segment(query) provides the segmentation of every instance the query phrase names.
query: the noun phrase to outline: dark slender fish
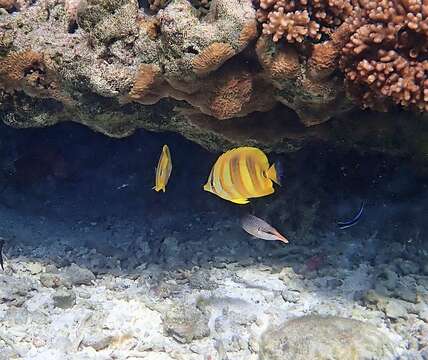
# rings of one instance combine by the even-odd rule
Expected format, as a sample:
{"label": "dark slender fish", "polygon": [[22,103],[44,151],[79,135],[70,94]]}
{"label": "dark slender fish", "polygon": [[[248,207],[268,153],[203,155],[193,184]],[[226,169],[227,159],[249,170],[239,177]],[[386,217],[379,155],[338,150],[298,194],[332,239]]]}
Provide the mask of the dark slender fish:
{"label": "dark slender fish", "polygon": [[0,265],[3,271],[4,271],[4,266],[3,257],[2,250],[5,242],[3,238],[2,240],[0,237]]}
{"label": "dark slender fish", "polygon": [[339,221],[337,222],[337,226],[341,229],[345,229],[353,226],[356,224],[357,224],[361,217],[364,209],[365,203],[365,199],[361,204],[360,208],[358,212],[354,218],[348,221]]}

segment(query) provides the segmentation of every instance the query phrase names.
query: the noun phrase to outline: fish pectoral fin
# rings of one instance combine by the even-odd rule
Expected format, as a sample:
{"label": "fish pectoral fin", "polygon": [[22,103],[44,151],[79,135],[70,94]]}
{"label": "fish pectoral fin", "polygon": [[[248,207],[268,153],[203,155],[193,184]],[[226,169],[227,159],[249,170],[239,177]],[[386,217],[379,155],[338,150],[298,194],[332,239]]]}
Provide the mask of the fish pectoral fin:
{"label": "fish pectoral fin", "polygon": [[245,198],[240,198],[236,199],[231,199],[230,201],[237,204],[245,204],[249,203],[249,200]]}

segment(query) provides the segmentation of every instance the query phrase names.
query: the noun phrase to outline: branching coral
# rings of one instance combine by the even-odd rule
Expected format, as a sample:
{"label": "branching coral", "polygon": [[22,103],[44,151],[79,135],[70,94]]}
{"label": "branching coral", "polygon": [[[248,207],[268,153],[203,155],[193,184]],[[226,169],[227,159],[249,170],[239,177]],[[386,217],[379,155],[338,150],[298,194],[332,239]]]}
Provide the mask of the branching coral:
{"label": "branching coral", "polygon": [[349,22],[354,12],[354,6],[350,0],[260,0],[257,12],[257,19],[262,23],[263,34],[259,39],[256,46],[256,53],[266,75],[277,90],[276,97],[279,101],[295,110],[305,125],[310,126],[326,121],[340,108],[341,110],[351,107],[344,93],[343,80],[336,76],[342,49],[348,40],[351,33]]}
{"label": "branching coral", "polygon": [[386,110],[392,103],[428,112],[428,7],[425,1],[419,0],[400,0],[392,1],[384,0],[378,1],[360,0],[361,8],[353,20],[352,25],[353,34],[343,50],[343,54],[340,64],[345,76],[347,85],[350,91],[364,106]]}
{"label": "branching coral", "polygon": [[82,0],[64,0],[64,6],[67,16],[68,20],[68,24],[69,32],[76,24],[77,18],[77,14],[79,9],[82,5]]}
{"label": "branching coral", "polygon": [[259,7],[257,11],[257,18],[263,25],[263,33],[266,35],[271,35],[275,43],[284,38],[287,43],[301,43],[307,38],[317,41],[322,39],[322,37],[329,37],[334,29],[341,25],[348,16],[352,13],[353,7],[350,0],[260,0]]}

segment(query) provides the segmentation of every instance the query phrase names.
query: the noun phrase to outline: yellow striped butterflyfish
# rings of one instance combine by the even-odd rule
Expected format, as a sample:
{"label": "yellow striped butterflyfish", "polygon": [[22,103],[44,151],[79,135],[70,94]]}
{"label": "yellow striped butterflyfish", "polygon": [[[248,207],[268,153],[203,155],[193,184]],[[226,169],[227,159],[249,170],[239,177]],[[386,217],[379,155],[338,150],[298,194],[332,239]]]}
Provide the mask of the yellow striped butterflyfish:
{"label": "yellow striped butterflyfish", "polygon": [[279,175],[274,164],[270,166],[266,155],[260,149],[252,147],[239,147],[226,152],[219,157],[213,166],[207,182],[204,186],[204,190],[212,193],[226,200],[239,204],[247,204],[250,198],[262,197],[271,194],[275,191],[273,187],[273,182],[280,184]]}
{"label": "yellow striped butterflyfish", "polygon": [[164,193],[172,170],[172,164],[170,152],[168,146],[164,144],[158,163],[156,170],[155,186],[153,188],[154,190],[159,192],[161,189]]}

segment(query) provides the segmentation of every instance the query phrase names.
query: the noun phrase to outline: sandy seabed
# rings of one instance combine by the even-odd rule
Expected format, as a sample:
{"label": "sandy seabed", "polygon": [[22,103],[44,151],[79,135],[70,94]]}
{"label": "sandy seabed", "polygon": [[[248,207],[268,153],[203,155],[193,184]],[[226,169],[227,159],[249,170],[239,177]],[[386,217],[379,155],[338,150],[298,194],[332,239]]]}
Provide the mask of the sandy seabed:
{"label": "sandy seabed", "polygon": [[[203,150],[173,138],[144,135],[126,140],[97,139],[85,129],[69,135],[69,128],[49,139],[60,144],[74,143],[68,155],[63,151],[65,162],[78,171],[68,178],[48,173],[43,179],[20,185],[7,177],[0,198],[0,234],[5,240],[5,270],[0,273],[0,359],[56,360],[69,359],[231,360],[322,359],[428,359],[428,255],[423,222],[419,228],[402,214],[412,214],[412,220],[425,214],[426,192],[422,191],[416,198],[408,190],[402,200],[383,199],[384,193],[371,196],[362,220],[353,228],[339,232],[334,226],[320,227],[316,233],[291,226],[308,219],[278,212],[279,204],[270,211],[259,204],[247,209],[258,214],[265,209],[269,219],[291,240],[289,245],[253,239],[240,228],[238,220],[242,210],[199,189],[215,156],[199,162]],[[168,140],[175,160],[171,183],[165,195],[152,192],[154,169],[161,145]],[[381,187],[396,195],[414,183],[396,177]],[[383,218],[402,219],[395,227],[407,230],[407,238],[401,231],[392,236]],[[298,184],[314,197],[308,208],[318,201],[307,179]],[[297,197],[303,195],[294,191],[291,168],[286,188]],[[316,219],[332,208],[320,206],[317,212],[307,212]],[[346,198],[352,206],[345,215],[359,207],[354,195]],[[192,161],[177,155],[178,150],[192,152]],[[347,207],[337,201],[338,211]]]}

